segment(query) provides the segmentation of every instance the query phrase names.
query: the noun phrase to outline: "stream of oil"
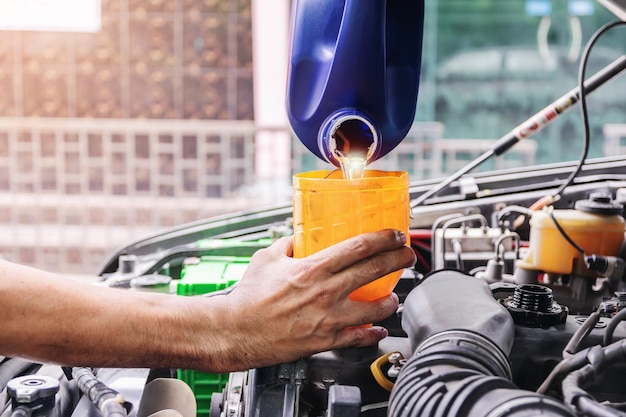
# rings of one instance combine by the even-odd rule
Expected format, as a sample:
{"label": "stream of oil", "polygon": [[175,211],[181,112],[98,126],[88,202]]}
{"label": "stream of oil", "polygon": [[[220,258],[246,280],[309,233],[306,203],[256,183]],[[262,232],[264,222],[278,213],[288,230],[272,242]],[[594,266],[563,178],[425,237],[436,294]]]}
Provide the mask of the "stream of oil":
{"label": "stream of oil", "polygon": [[362,123],[354,123],[346,122],[341,125],[341,129],[337,129],[333,138],[335,142],[334,153],[335,157],[339,163],[344,179],[353,180],[363,178],[373,140],[369,135],[364,132]]}
{"label": "stream of oil", "polygon": [[344,179],[348,179],[351,180],[363,178],[365,170],[366,164],[366,159],[361,157],[356,157],[344,156],[340,154],[337,158],[340,164],[340,166]]}

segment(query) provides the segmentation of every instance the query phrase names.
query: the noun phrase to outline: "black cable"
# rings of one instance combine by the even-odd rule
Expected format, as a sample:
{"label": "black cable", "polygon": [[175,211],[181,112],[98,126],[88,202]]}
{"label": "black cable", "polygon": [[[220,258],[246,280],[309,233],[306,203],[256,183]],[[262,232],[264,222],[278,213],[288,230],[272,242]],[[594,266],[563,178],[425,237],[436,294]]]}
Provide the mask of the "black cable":
{"label": "black cable", "polygon": [[536,392],[540,394],[547,394],[551,386],[558,377],[568,373],[575,369],[571,364],[573,360],[572,358],[566,358],[558,363],[551,371],[549,375],[545,378],[541,385],[537,388]]}
{"label": "black cable", "polygon": [[518,215],[509,227],[511,230],[515,230],[518,226],[517,225],[518,223],[522,224],[520,219],[524,219],[524,222],[532,216],[532,210],[526,207],[514,205],[506,207],[500,211],[495,213],[496,215],[496,225],[500,227],[505,227],[505,217],[515,213],[519,214]]}
{"label": "black cable", "polygon": [[[626,22],[620,21],[614,21],[606,24],[594,33],[585,47],[581,59],[578,77],[579,99],[584,130],[583,135],[583,149],[578,163],[575,169],[566,180],[551,197],[551,201],[557,201],[560,197],[565,188],[572,184],[574,180],[582,170],[589,152],[591,137],[586,96],[587,91],[584,86],[586,67],[591,50],[600,37],[613,28],[620,26],[625,26]],[[566,233],[555,217],[551,209],[548,213],[556,228],[572,247],[585,256],[585,251]]]}
{"label": "black cable", "polygon": [[555,226],[561,235],[566,239],[569,244],[579,252],[584,255],[585,251],[568,235],[559,223],[554,215],[553,210],[548,210],[548,214],[553,222]]}
{"label": "black cable", "polygon": [[547,394],[550,388],[555,382],[559,378],[581,368],[587,364],[587,353],[589,349],[590,348],[580,351],[573,355],[565,358],[556,365],[535,392],[542,394]]}
{"label": "black cable", "polygon": [[603,341],[603,346],[610,345],[613,341],[613,336],[614,332],[618,325],[626,319],[626,309],[622,309],[614,316],[612,318],[608,324],[604,334]]}
{"label": "black cable", "polygon": [[626,417],[625,413],[606,404],[600,403],[588,392],[583,387],[592,385],[599,376],[608,368],[616,364],[622,363],[626,361],[626,340],[621,340],[610,345],[602,347],[598,346],[594,346],[581,352],[572,358],[579,357],[584,352],[587,356],[587,365],[568,374],[563,380],[561,385],[562,390],[563,401],[583,415],[591,417],[612,417],[617,416]]}
{"label": "black cable", "polygon": [[571,337],[567,345],[563,350],[563,358],[576,354],[582,344],[589,335],[599,321],[601,317],[601,308],[599,307],[588,316],[582,324]]}
{"label": "black cable", "polygon": [[626,22],[620,21],[614,21],[608,23],[603,26],[593,34],[586,46],[581,57],[581,62],[579,68],[578,82],[581,113],[584,130],[584,144],[580,159],[575,169],[568,178],[558,189],[552,196],[554,201],[559,198],[564,189],[570,185],[578,175],[582,169],[588,155],[590,144],[590,130],[586,96],[587,92],[584,86],[586,68],[589,55],[592,48],[600,37],[613,28],[619,26],[625,26]]}
{"label": "black cable", "polygon": [[591,417],[622,417],[626,416],[626,413],[623,412],[600,403],[591,398],[581,396],[578,400],[577,409],[583,413],[583,415]]}

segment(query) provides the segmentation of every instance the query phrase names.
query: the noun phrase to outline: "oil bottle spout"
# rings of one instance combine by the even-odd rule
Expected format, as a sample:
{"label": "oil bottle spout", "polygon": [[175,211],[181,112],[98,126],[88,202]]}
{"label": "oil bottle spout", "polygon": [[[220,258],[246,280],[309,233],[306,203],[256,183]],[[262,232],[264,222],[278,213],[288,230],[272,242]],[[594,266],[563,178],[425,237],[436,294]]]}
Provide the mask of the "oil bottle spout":
{"label": "oil bottle spout", "polygon": [[337,166],[341,166],[346,160],[362,161],[364,165],[371,161],[377,153],[379,149],[379,142],[380,135],[378,129],[368,117],[353,109],[343,109],[336,112],[323,122],[320,129],[318,139],[318,145],[320,150],[327,160]]}

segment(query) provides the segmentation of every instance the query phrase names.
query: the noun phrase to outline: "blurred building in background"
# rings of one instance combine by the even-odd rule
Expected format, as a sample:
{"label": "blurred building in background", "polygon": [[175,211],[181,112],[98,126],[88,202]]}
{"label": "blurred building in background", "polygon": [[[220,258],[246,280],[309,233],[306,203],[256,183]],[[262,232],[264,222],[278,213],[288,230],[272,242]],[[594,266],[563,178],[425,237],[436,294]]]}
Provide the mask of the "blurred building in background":
{"label": "blurred building in background", "polygon": [[117,246],[155,230],[261,203],[238,192],[254,177],[254,120],[251,12],[251,0],[101,0],[101,29],[95,33],[35,30],[0,31],[0,230],[0,254],[6,258],[43,268],[71,272],[93,272],[105,254]]}
{"label": "blurred building in background", "polygon": [[252,79],[251,0],[177,0],[101,0],[101,30],[95,33],[77,33],[42,31],[1,31],[0,54],[0,86],[3,92],[0,102],[0,117],[130,118],[171,119],[247,120],[253,119]]}

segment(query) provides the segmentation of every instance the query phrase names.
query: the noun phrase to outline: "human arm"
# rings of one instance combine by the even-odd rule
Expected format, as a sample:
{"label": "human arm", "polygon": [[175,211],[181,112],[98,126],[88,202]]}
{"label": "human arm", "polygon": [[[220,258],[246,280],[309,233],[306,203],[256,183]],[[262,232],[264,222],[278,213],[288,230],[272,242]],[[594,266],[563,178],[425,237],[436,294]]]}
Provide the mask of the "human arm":
{"label": "human arm", "polygon": [[377,327],[347,328],[381,320],[396,310],[398,301],[395,295],[371,302],[354,302],[347,295],[356,288],[387,273],[413,265],[416,255],[404,245],[406,236],[391,230],[357,236],[303,259],[292,259],[291,238],[284,238],[255,254],[240,284],[230,294],[211,297],[177,297],[159,294],[135,292],[77,283],[49,273],[6,262],[0,263],[0,302],[3,307],[3,324],[0,328],[0,354],[71,365],[122,367],[178,367],[220,372],[263,366],[293,360],[320,351],[342,347],[371,345],[387,335],[383,329]]}

